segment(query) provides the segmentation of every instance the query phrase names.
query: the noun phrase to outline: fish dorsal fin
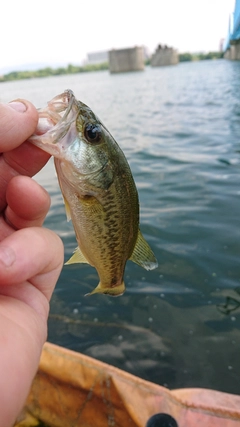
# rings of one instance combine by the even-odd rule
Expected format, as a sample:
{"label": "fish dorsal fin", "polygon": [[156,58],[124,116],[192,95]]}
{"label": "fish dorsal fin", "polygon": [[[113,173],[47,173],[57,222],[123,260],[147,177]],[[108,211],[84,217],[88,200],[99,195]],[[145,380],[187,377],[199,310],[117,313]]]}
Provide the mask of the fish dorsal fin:
{"label": "fish dorsal fin", "polygon": [[66,197],[63,197],[65,206],[65,209],[68,223],[71,219],[71,215],[70,208],[68,202],[65,198]]}
{"label": "fish dorsal fin", "polygon": [[65,264],[66,265],[77,263],[89,263],[79,248],[80,247],[77,247],[72,256]]}
{"label": "fish dorsal fin", "polygon": [[132,254],[130,258],[130,260],[134,262],[147,270],[151,270],[157,268],[158,264],[158,263],[150,247],[142,235],[140,230],[139,229],[137,240]]}

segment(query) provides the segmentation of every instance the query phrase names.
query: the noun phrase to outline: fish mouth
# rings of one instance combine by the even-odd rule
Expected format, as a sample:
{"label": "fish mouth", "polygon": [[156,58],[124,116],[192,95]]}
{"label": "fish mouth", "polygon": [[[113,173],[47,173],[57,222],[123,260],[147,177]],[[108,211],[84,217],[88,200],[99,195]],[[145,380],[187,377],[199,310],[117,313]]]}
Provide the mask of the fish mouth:
{"label": "fish mouth", "polygon": [[52,155],[60,157],[61,148],[56,145],[68,132],[73,122],[75,123],[79,108],[78,103],[71,89],[68,89],[48,102],[47,106],[38,110],[39,118],[38,124],[35,133],[27,140]]}
{"label": "fish mouth", "polygon": [[66,120],[70,112],[74,106],[75,103],[77,107],[77,102],[75,97],[71,89],[67,90],[63,93],[55,97],[50,101],[48,102],[47,107],[38,110],[39,112],[39,118],[45,118],[51,121],[54,126],[59,123]]}
{"label": "fish mouth", "polygon": [[[41,119],[45,119],[49,120],[50,127],[54,126],[66,120],[75,102],[77,104],[75,96],[71,90],[66,90],[63,94],[58,95],[48,102],[47,107],[42,108],[38,109],[39,117],[39,122]],[[40,134],[39,129],[42,123],[39,123],[36,132],[38,134]]]}

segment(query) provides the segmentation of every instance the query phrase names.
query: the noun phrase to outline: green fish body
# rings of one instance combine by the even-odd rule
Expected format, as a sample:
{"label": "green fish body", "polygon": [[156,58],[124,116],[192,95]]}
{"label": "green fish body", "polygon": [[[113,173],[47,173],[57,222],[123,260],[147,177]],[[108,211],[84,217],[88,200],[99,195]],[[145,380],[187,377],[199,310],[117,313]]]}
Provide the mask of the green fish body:
{"label": "green fish body", "polygon": [[53,155],[59,183],[63,195],[68,220],[72,220],[78,244],[76,251],[66,264],[78,263],[88,263],[97,269],[100,281],[98,285],[91,293],[102,293],[116,296],[122,294],[125,289],[123,278],[126,261],[130,259],[146,269],[150,270],[157,267],[157,262],[152,251],[139,230],[139,204],[137,190],[127,161],[122,151],[112,136],[90,108],[76,99],[72,92],[68,90],[53,99],[46,108],[39,110],[39,126],[36,134],[29,140],[42,149]]}

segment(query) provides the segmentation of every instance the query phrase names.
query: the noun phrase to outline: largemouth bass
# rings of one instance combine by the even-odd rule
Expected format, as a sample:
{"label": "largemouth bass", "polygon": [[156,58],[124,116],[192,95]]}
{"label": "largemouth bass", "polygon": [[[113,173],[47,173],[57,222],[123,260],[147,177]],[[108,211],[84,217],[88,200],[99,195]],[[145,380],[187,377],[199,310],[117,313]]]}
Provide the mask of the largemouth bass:
{"label": "largemouth bass", "polygon": [[37,146],[54,156],[55,165],[60,186],[65,204],[67,219],[72,221],[78,244],[76,251],[66,264],[79,263],[88,263],[96,268],[100,281],[98,285],[91,293],[102,293],[116,296],[122,294],[125,289],[123,278],[126,261],[129,259],[148,270],[156,268],[158,264],[152,250],[144,239],[139,229],[139,203],[137,190],[127,161],[122,151],[110,133],[88,106],[77,100],[72,91],[68,90],[52,99],[45,108],[39,110],[39,122],[36,133],[29,139]]}

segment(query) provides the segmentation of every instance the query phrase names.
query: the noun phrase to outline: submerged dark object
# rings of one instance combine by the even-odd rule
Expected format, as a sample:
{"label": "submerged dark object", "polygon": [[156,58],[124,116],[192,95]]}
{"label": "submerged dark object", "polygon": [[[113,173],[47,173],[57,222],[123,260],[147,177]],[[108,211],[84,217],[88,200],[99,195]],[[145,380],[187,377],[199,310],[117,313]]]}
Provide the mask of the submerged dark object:
{"label": "submerged dark object", "polygon": [[146,427],[178,427],[176,420],[171,416],[168,414],[163,413],[159,413],[154,415],[147,421]]}

